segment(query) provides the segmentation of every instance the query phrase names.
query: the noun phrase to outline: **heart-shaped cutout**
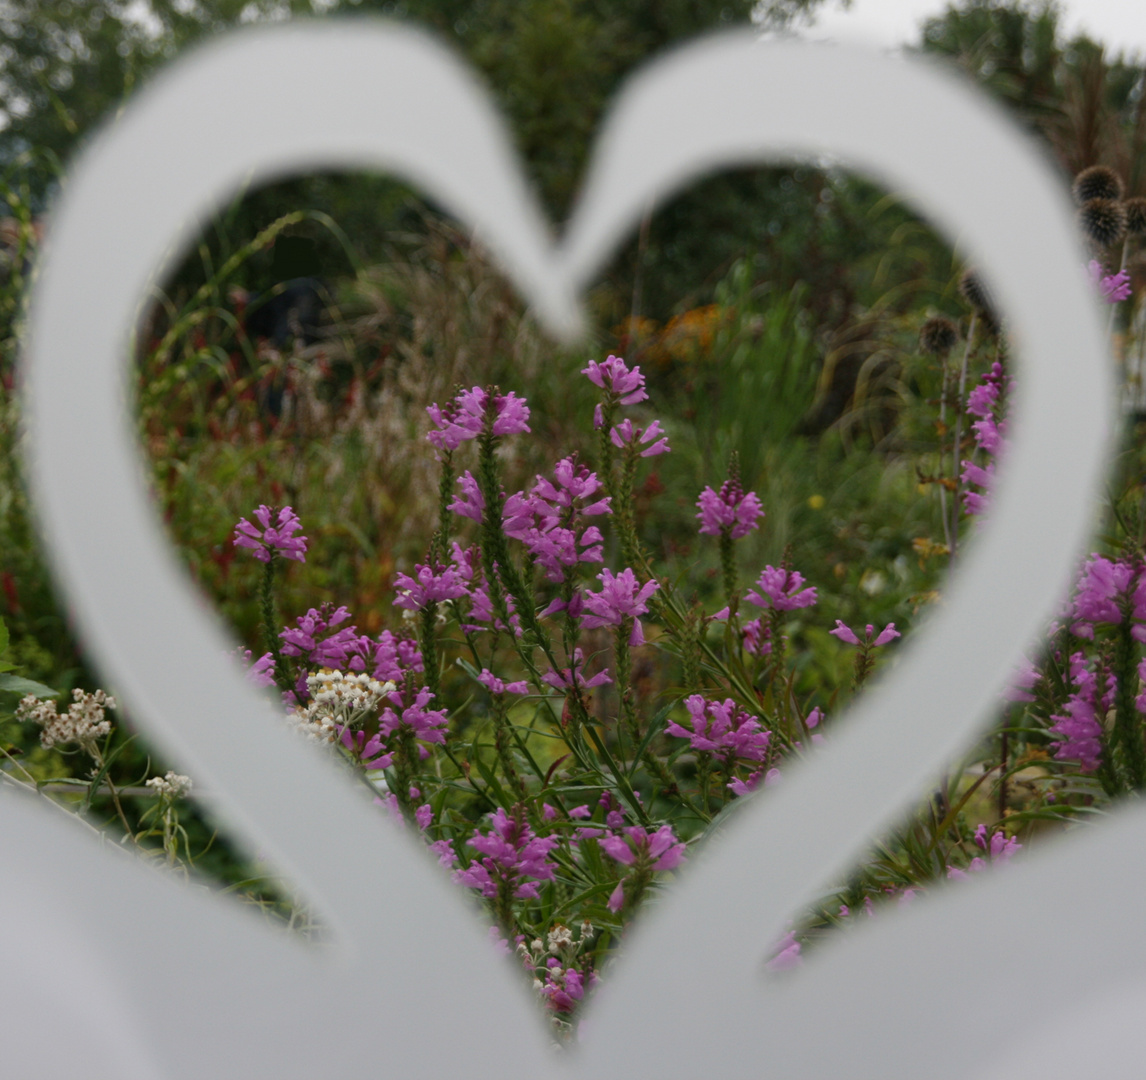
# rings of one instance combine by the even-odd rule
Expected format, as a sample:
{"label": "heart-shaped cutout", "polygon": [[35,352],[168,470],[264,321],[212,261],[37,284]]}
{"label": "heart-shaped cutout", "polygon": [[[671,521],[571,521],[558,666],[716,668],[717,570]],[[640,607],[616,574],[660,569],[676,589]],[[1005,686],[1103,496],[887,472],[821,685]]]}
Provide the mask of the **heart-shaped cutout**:
{"label": "heart-shaped cutout", "polygon": [[[963,571],[952,601],[889,685],[860,707],[834,746],[777,792],[766,817],[745,813],[638,938],[576,1067],[597,1074],[694,1073],[710,1059],[711,1043],[665,1027],[687,987],[690,1017],[701,1031],[728,1031],[725,1065],[754,1068],[761,1023],[777,1060],[793,1062],[806,1032],[759,980],[758,963],[788,915],[851,855],[969,735],[1058,592],[1086,529],[1086,494],[1102,461],[1108,393],[1097,320],[1070,268],[1076,255],[1061,195],[1012,132],[935,72],[855,51],[760,44],[741,34],[693,45],[634,81],[611,120],[565,245],[548,254],[540,216],[509,161],[504,135],[476,88],[445,54],[409,30],[311,26],[253,34],[218,45],[166,76],[82,162],[54,227],[36,309],[29,382],[35,477],[43,519],[93,651],[170,757],[209,783],[224,813],[272,853],[332,919],[342,941],[342,969],[288,954],[279,943],[246,941],[243,921],[150,891],[155,906],[134,933],[186,968],[177,996],[232,1037],[252,1075],[366,1070],[379,1037],[369,1018],[386,1017],[389,1066],[427,1076],[481,1062],[496,1075],[547,1067],[540,1045],[504,1032],[487,981],[507,980],[481,959],[481,942],[441,941],[440,926],[456,906],[403,842],[385,833],[339,783],[278,732],[243,681],[218,658],[223,643],[210,617],[196,607],[167,554],[146,498],[121,392],[123,344],[144,286],[193,217],[253,168],[263,177],[290,168],[368,165],[402,173],[473,225],[554,329],[568,333],[577,323],[574,294],[647,204],[706,170],[778,156],[831,154],[911,192],[950,235],[963,235],[996,280],[1026,355],[1040,358],[1024,376],[1015,440],[992,520]],[[304,1028],[299,1000],[321,987],[350,1005],[336,1039]],[[179,1074],[211,1069],[210,1055],[185,1044]],[[101,278],[88,269],[110,249],[122,253],[118,276]],[[233,135],[224,123],[238,100],[256,123]],[[451,1021],[451,1039],[441,1040],[425,1010],[431,1000]],[[1003,192],[966,148],[988,157],[1014,187]],[[932,146],[904,145],[902,130],[944,132]],[[195,949],[173,947],[168,936],[178,914]],[[156,1008],[135,976],[124,976],[141,1011]],[[115,867],[104,867],[97,893],[116,896]],[[877,1003],[889,1011],[905,992],[888,984]],[[1047,277],[1035,282],[1026,267],[1034,254]],[[721,884],[717,919],[706,877]],[[138,148],[146,146],[153,168],[140,172]],[[935,987],[925,979],[911,983],[913,996]]]}

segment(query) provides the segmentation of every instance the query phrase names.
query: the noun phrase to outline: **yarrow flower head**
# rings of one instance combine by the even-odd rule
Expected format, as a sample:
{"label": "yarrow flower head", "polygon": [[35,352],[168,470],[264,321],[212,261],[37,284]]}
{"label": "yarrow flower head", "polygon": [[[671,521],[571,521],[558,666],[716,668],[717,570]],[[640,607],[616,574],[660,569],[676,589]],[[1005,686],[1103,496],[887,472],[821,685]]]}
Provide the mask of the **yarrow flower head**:
{"label": "yarrow flower head", "polygon": [[55,700],[41,701],[32,695],[25,696],[18,705],[15,714],[17,720],[36,723],[41,727],[41,746],[46,749],[59,745],[75,743],[89,753],[93,753],[97,742],[111,732],[111,722],[105,718],[105,709],[117,707],[115,699],[100,689],[90,694],[76,687],[72,692],[73,701],[66,713],[59,715]]}
{"label": "yarrow flower head", "polygon": [[597,386],[616,398],[618,404],[631,405],[647,399],[648,395],[645,389],[645,377],[641,375],[639,365],[629,369],[622,358],[610,354],[601,364],[591,360],[586,368],[581,371]]}
{"label": "yarrow flower head", "polygon": [[193,784],[190,777],[168,770],[164,777],[152,777],[147,780],[145,786],[149,787],[161,798],[172,800],[183,797],[191,791]]}
{"label": "yarrow flower head", "polygon": [[759,607],[770,607],[778,611],[789,611],[814,605],[817,601],[817,589],[812,586],[805,586],[805,579],[799,572],[782,567],[777,569],[769,565],[765,567],[756,583],[758,591],[749,591],[746,598]]}
{"label": "yarrow flower head", "polygon": [[633,618],[633,628],[630,640],[631,645],[643,644],[644,639],[639,617],[647,612],[647,601],[659,587],[658,581],[651,580],[640,586],[632,569],[627,568],[615,576],[607,567],[597,576],[603,586],[599,594],[588,591],[584,594],[584,606],[587,612],[581,615],[582,625],[587,629],[605,626],[621,626],[625,618]]}
{"label": "yarrow flower head", "polygon": [[274,555],[305,563],[308,537],[293,535],[301,529],[301,522],[290,506],[285,506],[275,515],[273,510],[265,505],[260,505],[253,515],[261,527],[257,528],[243,517],[236,526],[233,538],[235,546],[248,548],[260,562],[268,563]]}
{"label": "yarrow flower head", "polygon": [[758,520],[764,513],[760,498],[753,492],[744,492],[737,480],[729,478],[717,492],[707,485],[701,493],[696,504],[699,512],[696,516],[701,523],[699,532],[706,535],[719,536],[724,530],[728,530],[732,539],[739,539],[758,527]]}

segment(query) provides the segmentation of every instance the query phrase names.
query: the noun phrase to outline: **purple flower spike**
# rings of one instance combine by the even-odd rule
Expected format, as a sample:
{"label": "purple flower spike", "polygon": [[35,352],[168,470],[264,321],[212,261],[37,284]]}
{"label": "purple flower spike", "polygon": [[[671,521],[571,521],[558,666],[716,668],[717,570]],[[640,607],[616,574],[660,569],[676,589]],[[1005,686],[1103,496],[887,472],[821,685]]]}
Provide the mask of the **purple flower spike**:
{"label": "purple flower spike", "polygon": [[739,539],[758,527],[758,518],[764,514],[761,502],[754,492],[745,493],[736,480],[727,480],[718,493],[708,486],[701,493],[696,504],[700,512],[696,516],[701,523],[699,532],[706,535],[719,536],[724,529],[730,529],[731,539]]}
{"label": "purple flower spike", "polygon": [[[528,423],[530,410],[525,400],[512,393],[494,396],[493,402],[496,414],[491,432],[496,436],[531,432]],[[471,390],[460,392],[455,400],[460,412],[459,423],[470,427],[476,422],[478,434],[481,429],[489,396],[486,390],[474,386]]]}
{"label": "purple flower spike", "polygon": [[538,899],[538,882],[554,880],[556,866],[547,856],[560,843],[557,837],[537,837],[522,817],[512,817],[501,807],[490,815],[491,829],[487,834],[477,833],[467,844],[482,856],[465,869],[455,871],[453,878],[455,882],[477,889],[487,898],[496,898],[500,884],[508,886],[513,896],[519,899]]}
{"label": "purple flower spike", "polygon": [[597,576],[603,586],[600,593],[586,592],[584,596],[584,604],[587,614],[582,614],[582,626],[587,629],[605,626],[620,626],[625,618],[633,618],[633,636],[638,637],[640,624],[639,617],[647,612],[647,601],[659,587],[659,583],[652,579],[640,587],[632,568],[626,568],[617,576],[606,568]]}
{"label": "purple flower spike", "polygon": [[305,563],[308,537],[293,535],[303,527],[299,519],[290,506],[283,507],[277,514],[277,519],[272,526],[273,511],[265,505],[260,505],[254,515],[262,529],[257,528],[243,517],[236,526],[233,538],[234,545],[250,549],[259,561],[266,563],[275,555]]}
{"label": "purple flower spike", "polygon": [[395,584],[401,592],[393,602],[395,606],[409,610],[416,611],[435,603],[456,599],[468,595],[468,590],[464,581],[453,566],[439,568],[438,574],[429,566],[416,565],[414,578],[400,572],[395,577]]}
{"label": "purple flower spike", "polygon": [[667,437],[656,419],[644,429],[634,426],[630,420],[626,418],[610,432],[610,439],[614,446],[621,448],[631,445],[643,445],[652,443],[640,452],[639,457],[650,457],[670,452]]}
{"label": "purple flower spike", "polygon": [[630,405],[647,399],[644,376],[640,374],[640,366],[634,366],[630,371],[622,358],[610,354],[605,361],[599,364],[591,360],[587,368],[583,369],[581,373],[587,376],[595,385],[616,397],[619,404]]}
{"label": "purple flower spike", "polygon": [[756,583],[759,592],[750,591],[746,598],[755,605],[762,607],[771,607],[779,611],[788,611],[811,606],[817,602],[817,591],[815,587],[804,587],[805,580],[799,572],[770,566],[766,566]]}

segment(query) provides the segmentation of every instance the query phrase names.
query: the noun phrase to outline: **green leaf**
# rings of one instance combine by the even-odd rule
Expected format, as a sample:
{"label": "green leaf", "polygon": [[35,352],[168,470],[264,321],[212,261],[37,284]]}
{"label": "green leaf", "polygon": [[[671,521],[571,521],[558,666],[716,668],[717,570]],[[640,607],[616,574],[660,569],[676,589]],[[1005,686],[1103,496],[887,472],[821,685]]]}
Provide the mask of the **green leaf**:
{"label": "green leaf", "polygon": [[4,692],[21,695],[30,695],[40,698],[55,698],[59,696],[59,692],[41,683],[18,676],[7,674],[0,674],[0,692]]}
{"label": "green leaf", "polygon": [[0,620],[0,657],[6,652],[10,641],[9,632],[2,618]]}

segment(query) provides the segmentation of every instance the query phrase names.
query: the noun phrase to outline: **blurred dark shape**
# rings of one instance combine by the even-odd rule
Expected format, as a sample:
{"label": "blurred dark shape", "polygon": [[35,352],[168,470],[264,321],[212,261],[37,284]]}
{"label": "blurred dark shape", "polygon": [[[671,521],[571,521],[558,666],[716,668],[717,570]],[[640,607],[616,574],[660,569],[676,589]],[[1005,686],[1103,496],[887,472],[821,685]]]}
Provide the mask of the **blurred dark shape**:
{"label": "blurred dark shape", "polygon": [[307,346],[318,340],[321,323],[326,312],[326,289],[321,277],[315,242],[305,237],[281,236],[275,240],[271,276],[272,286],[263,292],[250,295],[247,299],[243,324],[247,334],[251,339],[266,338],[277,348],[281,348],[293,339]]}

